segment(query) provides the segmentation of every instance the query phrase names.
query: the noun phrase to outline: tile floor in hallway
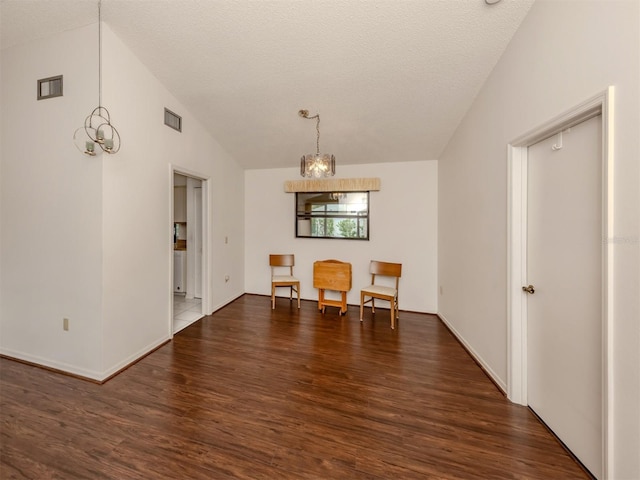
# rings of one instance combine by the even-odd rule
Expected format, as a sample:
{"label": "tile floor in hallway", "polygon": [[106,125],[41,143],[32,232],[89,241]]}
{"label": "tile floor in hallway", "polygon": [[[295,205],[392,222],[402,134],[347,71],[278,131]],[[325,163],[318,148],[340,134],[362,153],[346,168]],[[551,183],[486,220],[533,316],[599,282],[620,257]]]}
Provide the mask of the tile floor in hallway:
{"label": "tile floor in hallway", "polygon": [[173,332],[176,333],[190,325],[199,319],[203,317],[201,303],[201,299],[197,298],[187,299],[184,294],[174,294],[173,301]]}

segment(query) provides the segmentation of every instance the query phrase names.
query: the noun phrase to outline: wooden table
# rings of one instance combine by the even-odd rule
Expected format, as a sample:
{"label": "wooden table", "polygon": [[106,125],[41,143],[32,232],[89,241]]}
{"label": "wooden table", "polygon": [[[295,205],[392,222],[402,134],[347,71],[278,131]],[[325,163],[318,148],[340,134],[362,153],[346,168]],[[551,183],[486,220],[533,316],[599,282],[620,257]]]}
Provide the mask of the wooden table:
{"label": "wooden table", "polygon": [[[347,293],[352,287],[352,278],[351,263],[343,262],[336,260],[324,260],[314,262],[313,279],[313,287],[319,289],[318,309],[325,313],[325,306],[333,306],[340,307],[340,315],[346,313],[347,309],[346,297]],[[325,298],[325,290],[337,291],[341,293],[341,300],[333,300]]]}

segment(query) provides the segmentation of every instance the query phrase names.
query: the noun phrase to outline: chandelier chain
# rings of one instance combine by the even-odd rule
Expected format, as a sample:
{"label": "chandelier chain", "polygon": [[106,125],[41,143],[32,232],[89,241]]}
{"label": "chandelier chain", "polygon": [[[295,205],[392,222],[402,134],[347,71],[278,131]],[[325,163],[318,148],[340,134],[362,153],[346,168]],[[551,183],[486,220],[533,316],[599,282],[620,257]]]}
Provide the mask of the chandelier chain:
{"label": "chandelier chain", "polygon": [[309,116],[309,114],[308,110],[301,110],[297,113],[302,117],[308,119],[316,119],[317,121],[316,126],[317,136],[317,140],[316,144],[317,148],[316,152],[319,156],[320,151],[319,146],[320,131],[319,130],[320,117],[319,113],[313,116]]}
{"label": "chandelier chain", "polygon": [[98,106],[100,107],[102,104],[101,100],[102,84],[102,39],[101,16],[101,0],[98,0],[98,16],[99,20],[98,25],[99,32],[98,59],[99,63],[98,67],[99,93],[99,99]]}
{"label": "chandelier chain", "polygon": [[319,128],[320,118],[319,114],[316,115],[317,119],[316,129],[317,131],[317,154],[319,154],[320,153],[319,146],[320,131]]}

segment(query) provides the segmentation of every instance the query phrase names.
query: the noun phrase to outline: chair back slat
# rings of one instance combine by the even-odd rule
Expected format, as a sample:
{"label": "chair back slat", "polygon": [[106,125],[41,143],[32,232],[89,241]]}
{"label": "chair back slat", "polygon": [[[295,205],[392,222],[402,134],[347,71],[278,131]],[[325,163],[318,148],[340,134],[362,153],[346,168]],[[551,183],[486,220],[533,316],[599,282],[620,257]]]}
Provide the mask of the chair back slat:
{"label": "chair back slat", "polygon": [[398,263],[394,263],[377,261],[371,261],[370,266],[370,273],[373,275],[378,275],[401,278],[402,268],[402,264]]}
{"label": "chair back slat", "polygon": [[269,257],[271,266],[293,267],[295,263],[295,258],[293,254],[270,254]]}

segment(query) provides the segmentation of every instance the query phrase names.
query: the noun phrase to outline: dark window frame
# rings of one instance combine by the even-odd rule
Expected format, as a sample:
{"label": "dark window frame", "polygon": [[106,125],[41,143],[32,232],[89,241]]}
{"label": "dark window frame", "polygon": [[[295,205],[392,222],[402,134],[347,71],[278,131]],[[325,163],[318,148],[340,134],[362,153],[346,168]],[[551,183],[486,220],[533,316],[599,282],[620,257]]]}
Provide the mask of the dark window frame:
{"label": "dark window frame", "polygon": [[[294,208],[295,218],[295,238],[358,240],[370,241],[370,191],[346,191],[344,192],[296,192]],[[329,209],[329,205],[341,205],[341,199],[330,199],[331,195],[337,196],[344,195],[347,200],[349,195],[360,195],[364,197],[366,203],[365,208],[360,210],[344,211]],[[355,236],[343,236],[335,232],[336,225],[340,231],[339,223],[345,221],[352,221],[356,224],[351,228],[355,229]],[[300,229],[301,222],[309,221],[308,228]],[[314,205],[322,209],[311,207]],[[301,195],[305,197],[301,199]]]}

